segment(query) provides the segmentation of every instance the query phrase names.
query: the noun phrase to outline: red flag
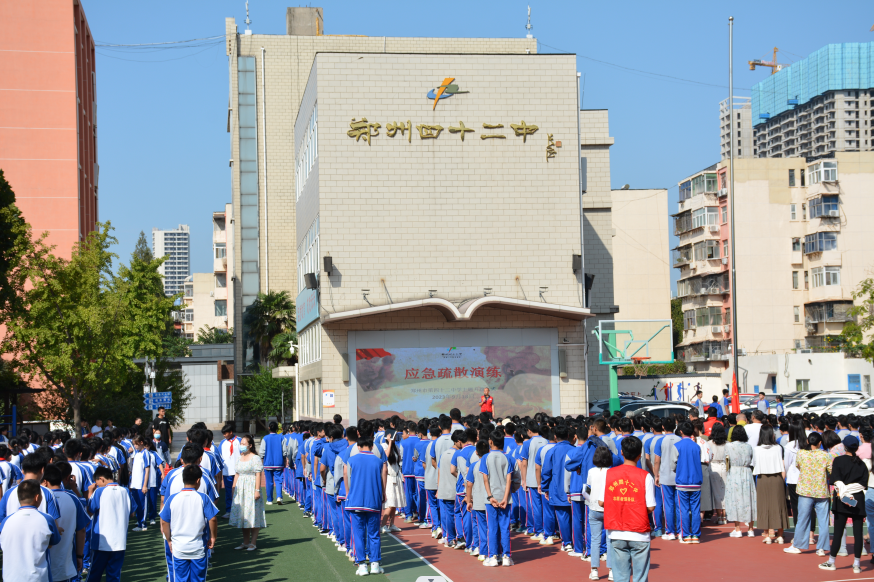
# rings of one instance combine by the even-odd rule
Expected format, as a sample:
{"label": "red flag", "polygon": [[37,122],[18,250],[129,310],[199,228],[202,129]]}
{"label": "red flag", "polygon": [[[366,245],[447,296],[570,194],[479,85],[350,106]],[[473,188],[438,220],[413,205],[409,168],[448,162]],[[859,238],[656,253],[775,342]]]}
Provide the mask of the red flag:
{"label": "red flag", "polygon": [[369,359],[386,357],[391,355],[390,353],[382,349],[360,349],[356,350],[356,360],[369,360]]}
{"label": "red flag", "polygon": [[739,393],[736,372],[733,376],[733,380],[731,394],[731,412],[736,414],[740,412],[740,406]]}

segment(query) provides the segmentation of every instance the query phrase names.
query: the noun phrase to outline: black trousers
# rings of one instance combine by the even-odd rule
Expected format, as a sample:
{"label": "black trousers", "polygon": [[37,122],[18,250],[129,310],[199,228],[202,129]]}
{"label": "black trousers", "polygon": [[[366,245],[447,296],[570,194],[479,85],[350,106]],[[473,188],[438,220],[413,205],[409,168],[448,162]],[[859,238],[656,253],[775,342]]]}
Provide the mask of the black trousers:
{"label": "black trousers", "polygon": [[789,508],[791,512],[791,515],[794,521],[797,522],[798,514],[798,495],[796,492],[796,484],[788,484],[787,487],[789,495]]}
{"label": "black trousers", "polygon": [[830,554],[832,558],[836,557],[840,549],[841,541],[846,525],[848,519],[852,517],[853,521],[854,555],[856,559],[860,559],[862,550],[864,545],[863,522],[864,516],[851,516],[846,514],[834,513],[834,531],[831,543]]}

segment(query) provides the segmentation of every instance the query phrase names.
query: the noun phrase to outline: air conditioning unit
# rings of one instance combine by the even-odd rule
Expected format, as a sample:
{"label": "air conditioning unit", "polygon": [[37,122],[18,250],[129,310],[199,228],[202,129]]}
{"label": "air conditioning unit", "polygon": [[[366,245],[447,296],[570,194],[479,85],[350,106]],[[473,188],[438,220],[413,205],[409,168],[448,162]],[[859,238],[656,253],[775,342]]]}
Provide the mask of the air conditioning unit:
{"label": "air conditioning unit", "polygon": [[726,257],[722,258],[722,263],[723,265],[727,265],[728,263],[728,259],[729,258]]}
{"label": "air conditioning unit", "polygon": [[711,333],[715,334],[722,333],[722,327],[720,326],[712,326],[711,329]]}
{"label": "air conditioning unit", "polygon": [[722,188],[718,190],[718,196],[723,197],[723,196],[727,196],[728,192],[727,188]]}
{"label": "air conditioning unit", "polygon": [[828,214],[829,217],[839,217],[839,211],[837,210],[830,210]]}
{"label": "air conditioning unit", "polygon": [[719,232],[719,226],[717,225],[710,225],[709,228],[710,232],[715,233]]}
{"label": "air conditioning unit", "polygon": [[803,354],[808,354],[813,353],[813,350],[811,349],[806,349],[808,348],[802,349],[800,348],[796,350],[796,353]]}
{"label": "air conditioning unit", "polygon": [[725,333],[729,333],[731,328],[731,325],[729,324],[723,326],[723,332]]}
{"label": "air conditioning unit", "polygon": [[227,322],[228,320],[228,316],[226,315],[222,315],[224,316],[221,316],[222,321]]}

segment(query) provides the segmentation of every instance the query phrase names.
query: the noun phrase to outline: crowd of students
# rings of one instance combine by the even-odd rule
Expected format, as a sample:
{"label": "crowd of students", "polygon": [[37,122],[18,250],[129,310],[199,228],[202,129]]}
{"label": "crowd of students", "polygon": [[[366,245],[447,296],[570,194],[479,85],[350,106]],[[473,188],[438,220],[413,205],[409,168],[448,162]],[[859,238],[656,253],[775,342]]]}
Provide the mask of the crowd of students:
{"label": "crowd of students", "polygon": [[[426,530],[446,549],[464,551],[487,567],[513,566],[513,537],[523,536],[589,563],[589,579],[599,580],[603,561],[610,580],[647,580],[651,538],[698,545],[703,520],[734,525],[728,537],[753,537],[759,528],[764,544],[788,544],[784,552],[797,555],[816,543],[816,554],[829,558],[818,567],[834,571],[836,557],[847,555],[846,529],[853,528],[854,572],[861,573],[864,519],[874,512],[874,481],[871,446],[874,430],[868,417],[800,415],[723,414],[724,407],[691,410],[689,417],[660,419],[652,416],[552,417],[546,414],[493,420],[489,414],[462,416],[457,408],[436,418],[363,420],[345,428],[339,415],[331,422],[299,421],[281,428],[273,421],[258,447],[252,435],[236,436],[233,423],[225,425],[219,445],[203,423],[194,424],[176,460],[158,448],[163,436],[156,430],[149,439],[129,429],[105,428],[102,438],[73,438],[59,430],[40,436],[27,432],[0,444],[0,546],[4,554],[4,580],[53,581],[119,581],[129,531],[141,532],[160,521],[170,582],[205,581],[217,530],[219,489],[226,489],[224,515],[231,525],[242,530],[243,539],[237,550],[255,551],[259,529],[266,527],[264,505],[283,504],[286,494],[356,567],[356,575],[382,574],[381,534],[400,532],[396,519]],[[795,519],[795,536],[784,541],[789,515]],[[814,515],[819,529],[818,540],[812,532]],[[834,518],[834,534],[830,542],[829,525]]]}

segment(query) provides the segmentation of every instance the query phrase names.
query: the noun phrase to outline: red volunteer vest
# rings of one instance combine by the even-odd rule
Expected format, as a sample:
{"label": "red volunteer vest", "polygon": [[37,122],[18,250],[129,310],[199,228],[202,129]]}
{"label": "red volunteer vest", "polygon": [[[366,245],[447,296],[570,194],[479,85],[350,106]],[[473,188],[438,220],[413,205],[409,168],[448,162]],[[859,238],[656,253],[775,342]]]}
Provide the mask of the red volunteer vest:
{"label": "red volunteer vest", "polygon": [[486,412],[493,413],[493,397],[489,396],[488,398],[481,397],[481,412]]}
{"label": "red volunteer vest", "polygon": [[645,484],[648,472],[635,466],[622,465],[617,467],[609,469],[606,474],[606,484],[604,496],[604,521],[606,530],[615,530],[645,533],[650,531],[649,517],[646,505],[646,493]]}

